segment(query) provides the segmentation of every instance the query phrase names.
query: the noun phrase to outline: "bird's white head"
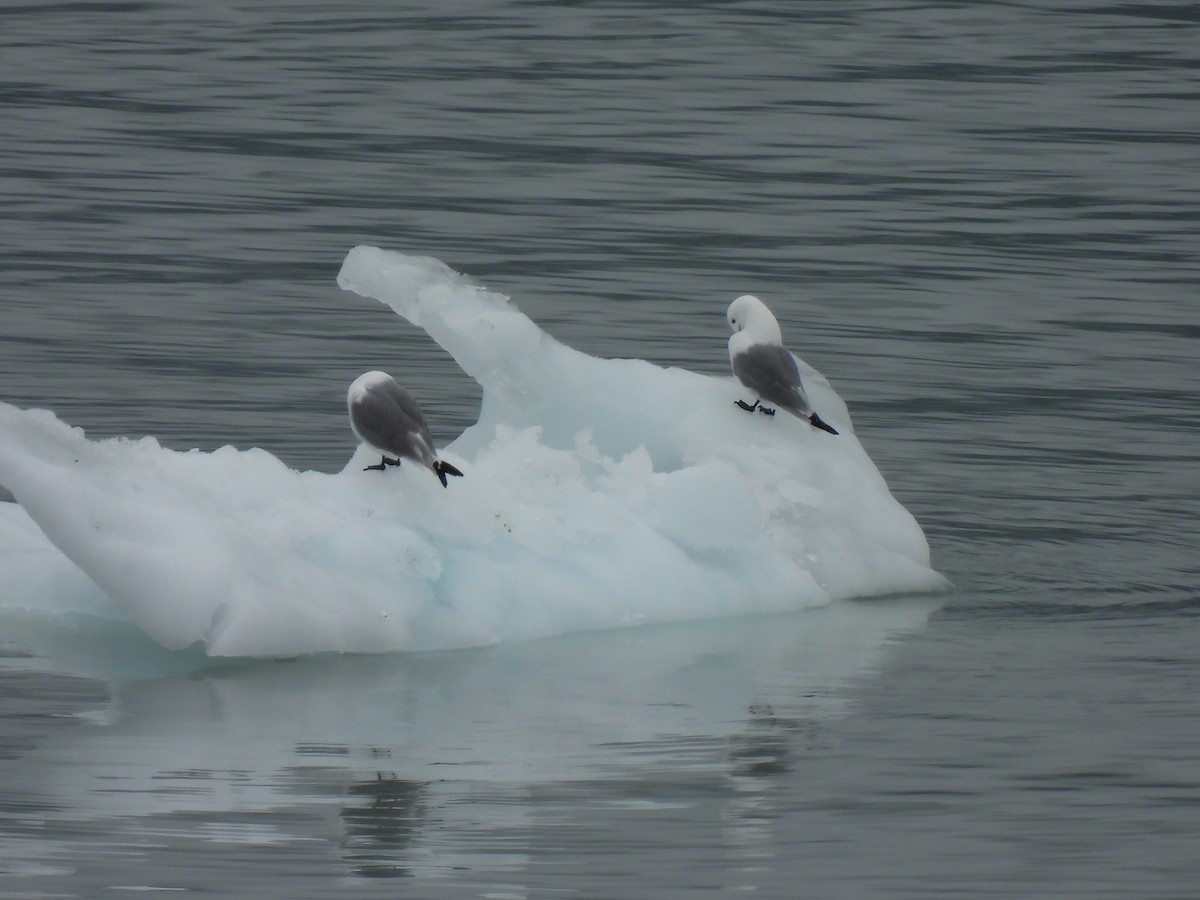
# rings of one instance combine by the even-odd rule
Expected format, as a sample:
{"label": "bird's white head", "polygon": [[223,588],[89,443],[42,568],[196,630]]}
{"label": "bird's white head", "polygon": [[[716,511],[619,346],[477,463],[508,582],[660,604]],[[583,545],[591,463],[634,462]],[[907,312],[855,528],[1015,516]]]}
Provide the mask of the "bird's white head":
{"label": "bird's white head", "polygon": [[375,370],[360,375],[349,387],[346,401],[351,405],[359,401],[369,393],[371,389],[390,382],[394,382],[392,376],[381,371]]}
{"label": "bird's white head", "polygon": [[747,294],[737,297],[729,306],[727,312],[727,320],[734,334],[745,331],[753,343],[782,343],[781,333],[776,319],[767,306],[756,296]]}

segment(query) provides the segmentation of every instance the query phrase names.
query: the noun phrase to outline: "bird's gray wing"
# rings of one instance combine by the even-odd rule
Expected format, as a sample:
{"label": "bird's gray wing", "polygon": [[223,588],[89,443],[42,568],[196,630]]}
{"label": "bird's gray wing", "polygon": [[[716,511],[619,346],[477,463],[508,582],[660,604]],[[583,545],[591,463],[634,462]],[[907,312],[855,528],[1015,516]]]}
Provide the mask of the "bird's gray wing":
{"label": "bird's gray wing", "polygon": [[813,412],[803,392],[799,370],[794,358],[786,348],[780,345],[756,344],[735,354],[731,361],[735,376],[762,400],[781,407],[798,416],[807,417]]}
{"label": "bird's gray wing", "polygon": [[356,402],[352,411],[354,425],[361,438],[379,449],[432,465],[435,461],[430,434],[420,407],[408,392],[396,385],[388,384],[374,387]]}

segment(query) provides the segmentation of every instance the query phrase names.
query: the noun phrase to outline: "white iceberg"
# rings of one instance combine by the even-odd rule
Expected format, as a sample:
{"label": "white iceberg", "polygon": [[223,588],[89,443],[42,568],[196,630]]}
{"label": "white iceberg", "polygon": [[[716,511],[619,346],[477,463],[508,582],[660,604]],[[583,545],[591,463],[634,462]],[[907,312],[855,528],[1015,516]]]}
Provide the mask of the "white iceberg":
{"label": "white iceberg", "polygon": [[295,471],[262,449],[175,452],[151,438],[92,441],[48,412],[0,404],[0,480],[21,504],[0,503],[0,611],[126,616],[166,648],[200,647],[213,656],[285,656],[326,651],[374,652],[475,646],[626,625],[795,610],[840,598],[942,590],[947,582],[930,567],[928,544],[917,522],[897,501],[855,437],[845,405],[821,375],[801,364],[814,403],[841,434],[833,437],[791,417],[748,415],[733,404],[743,391],[732,377],[716,378],[638,360],[592,358],[555,341],[507,301],[431,259],[358,246],[347,256],[337,281],[344,289],[380,300],[431,335],[484,389],[479,421],[441,451],[466,474],[446,488],[420,467],[363,472],[374,454],[362,446],[339,474]]}

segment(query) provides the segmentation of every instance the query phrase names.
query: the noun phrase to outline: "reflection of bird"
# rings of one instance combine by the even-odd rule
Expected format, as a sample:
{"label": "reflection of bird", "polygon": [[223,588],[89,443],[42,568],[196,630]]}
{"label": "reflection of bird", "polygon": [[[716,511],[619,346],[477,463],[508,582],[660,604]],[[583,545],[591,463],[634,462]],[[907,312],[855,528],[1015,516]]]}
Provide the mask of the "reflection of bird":
{"label": "reflection of bird", "polygon": [[432,469],[443,485],[447,485],[447,475],[462,476],[462,472],[437,457],[424,416],[416,400],[388,374],[380,371],[372,371],[359,376],[348,389],[347,402],[352,428],[360,440],[383,453],[381,463],[364,468],[383,471],[387,465],[399,466],[401,457],[410,459]]}
{"label": "reflection of bird", "polygon": [[733,372],[740,382],[757,395],[753,405],[739,399],[736,404],[748,411],[758,410],[768,415],[774,415],[775,409],[760,405],[766,400],[807,421],[815,427],[836,435],[837,431],[821,419],[813,409],[803,389],[799,369],[794,357],[784,346],[778,322],[767,306],[754,295],[743,295],[732,301],[727,312],[727,319],[734,333],[729,340],[729,352]]}
{"label": "reflection of bird", "polygon": [[352,864],[356,873],[365,878],[410,877],[414,873],[405,863],[411,859],[411,845],[419,837],[426,815],[424,796],[426,783],[397,779],[393,773],[377,772],[375,778],[350,783],[346,791],[348,801],[340,811],[347,835],[343,844],[344,858]]}

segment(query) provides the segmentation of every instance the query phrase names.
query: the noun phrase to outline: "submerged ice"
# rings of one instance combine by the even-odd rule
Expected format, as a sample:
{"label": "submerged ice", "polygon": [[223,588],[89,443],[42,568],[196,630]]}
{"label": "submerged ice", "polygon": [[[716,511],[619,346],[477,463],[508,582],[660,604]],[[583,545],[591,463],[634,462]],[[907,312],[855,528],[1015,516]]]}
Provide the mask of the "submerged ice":
{"label": "submerged ice", "polygon": [[281,656],[324,651],[370,652],[471,646],[627,625],[789,610],[849,597],[941,589],[921,527],[895,499],[856,438],[845,406],[821,375],[800,363],[811,401],[840,433],[836,440],[791,417],[748,416],[734,405],[742,390],[738,382],[636,360],[591,358],[551,338],[506,300],[431,259],[358,246],[348,254],[337,280],[342,289],[380,300],[430,334],[483,389],[480,419],[439,454],[471,475],[446,489],[418,467],[363,472],[378,454],[363,444],[337,475],[295,471],[262,449],[175,452],[149,438],[94,441],[48,412],[0,404],[0,479],[21,505],[0,504],[0,609],[126,616],[167,648],[201,646],[211,655]]}

